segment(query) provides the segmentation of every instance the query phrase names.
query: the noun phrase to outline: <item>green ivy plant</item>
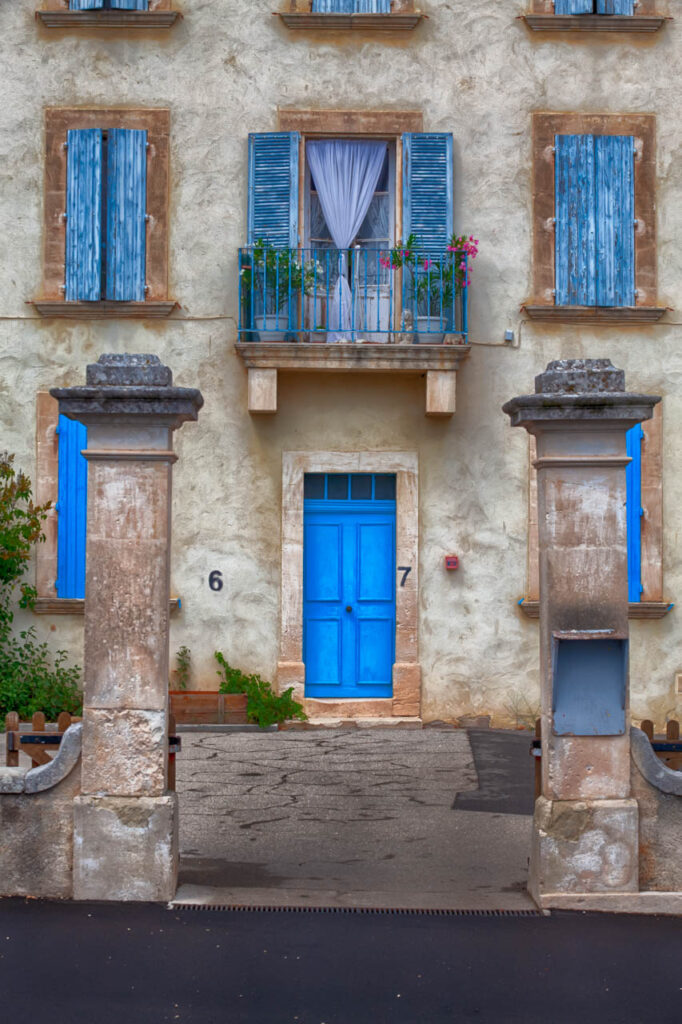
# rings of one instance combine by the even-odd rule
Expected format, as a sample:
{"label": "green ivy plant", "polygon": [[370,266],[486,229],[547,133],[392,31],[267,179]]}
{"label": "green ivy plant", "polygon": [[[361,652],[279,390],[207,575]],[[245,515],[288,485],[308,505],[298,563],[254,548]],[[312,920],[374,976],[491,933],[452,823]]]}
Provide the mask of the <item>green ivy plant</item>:
{"label": "green ivy plant", "polygon": [[190,680],[191,670],[191,650],[186,646],[182,644],[176,653],[175,681],[178,689],[184,691],[187,689]]}
{"label": "green ivy plant", "polygon": [[307,721],[307,717],[301,704],[292,698],[293,688],[289,688],[279,695],[274,692],[270,683],[261,679],[258,674],[247,675],[240,670],[231,667],[221,652],[216,651],[214,656],[220,667],[217,674],[221,680],[219,691],[226,694],[247,693],[247,713],[249,722],[257,725],[262,729],[291,720]]}
{"label": "green ivy plant", "polygon": [[37,594],[23,578],[27,572],[33,547],[45,539],[41,528],[51,504],[39,506],[33,503],[30,481],[21,471],[14,470],[13,455],[1,454],[0,459],[0,722],[9,711],[16,711],[22,719],[30,718],[35,711],[43,711],[48,718],[55,718],[62,711],[80,715],[82,708],[82,696],[80,692],[80,668],[66,665],[67,653],[61,650],[53,657],[46,643],[38,643],[34,626],[15,634],[13,628],[15,599],[21,608],[33,608]]}

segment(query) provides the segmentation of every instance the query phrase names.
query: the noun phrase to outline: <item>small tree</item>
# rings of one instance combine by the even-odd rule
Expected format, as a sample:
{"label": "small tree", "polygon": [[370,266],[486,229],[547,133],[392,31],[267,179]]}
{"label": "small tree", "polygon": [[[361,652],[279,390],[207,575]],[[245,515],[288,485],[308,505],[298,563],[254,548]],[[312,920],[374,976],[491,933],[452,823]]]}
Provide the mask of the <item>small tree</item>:
{"label": "small tree", "polygon": [[23,472],[14,470],[13,455],[1,454],[0,459],[0,718],[10,711],[17,711],[22,718],[29,718],[36,710],[44,711],[49,718],[64,710],[79,714],[82,702],[79,690],[80,668],[65,666],[66,652],[58,651],[55,657],[50,654],[47,643],[38,643],[34,627],[21,631],[18,637],[11,630],[14,619],[13,604],[18,589],[18,607],[33,608],[37,594],[35,588],[24,580],[34,545],[45,541],[42,527],[51,503],[40,506],[33,503],[30,481]]}

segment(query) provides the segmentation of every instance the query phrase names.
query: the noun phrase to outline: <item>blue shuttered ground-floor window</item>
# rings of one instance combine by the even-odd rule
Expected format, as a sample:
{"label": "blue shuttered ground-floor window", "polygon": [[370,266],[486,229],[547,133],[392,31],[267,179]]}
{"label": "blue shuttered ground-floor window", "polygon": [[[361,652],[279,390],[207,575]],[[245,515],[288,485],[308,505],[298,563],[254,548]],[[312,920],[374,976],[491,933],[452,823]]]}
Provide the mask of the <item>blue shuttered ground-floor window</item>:
{"label": "blue shuttered ground-floor window", "polygon": [[145,297],[146,251],[147,132],[142,129],[71,129],[67,135],[66,254],[65,265],[65,298],[69,301],[97,301],[103,298],[114,301],[143,301]]}
{"label": "blue shuttered ground-floor window", "polygon": [[556,305],[631,306],[635,304],[635,247],[634,138],[630,136],[556,135],[555,140],[555,238]]}
{"label": "blue shuttered ground-floor window", "polygon": [[641,567],[641,529],[643,513],[642,502],[642,448],[644,433],[641,424],[636,424],[626,434],[627,454],[631,460],[626,469],[626,489],[628,584],[628,602],[640,602],[643,589]]}
{"label": "blue shuttered ground-floor window", "polygon": [[588,14],[619,15],[634,16],[635,0],[555,0],[555,15],[577,15]]}
{"label": "blue shuttered ground-floor window", "polygon": [[87,462],[81,453],[87,446],[87,427],[60,414],[58,429],[58,500],[56,505],[58,526],[57,572],[56,587],[58,598],[85,598],[85,559],[87,504]]}

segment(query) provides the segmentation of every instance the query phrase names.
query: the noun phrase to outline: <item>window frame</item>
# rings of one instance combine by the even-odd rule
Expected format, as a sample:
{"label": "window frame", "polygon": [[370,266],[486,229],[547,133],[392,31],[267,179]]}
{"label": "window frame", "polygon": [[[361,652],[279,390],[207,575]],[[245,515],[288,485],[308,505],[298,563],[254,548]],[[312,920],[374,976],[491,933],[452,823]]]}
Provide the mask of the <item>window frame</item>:
{"label": "window frame", "polygon": [[367,32],[402,31],[410,31],[416,28],[425,17],[414,0],[392,0],[391,13],[348,13],[312,12],[312,0],[284,0],[279,13],[279,17],[288,29],[325,31],[352,30]]}
{"label": "window frame", "polygon": [[[592,322],[657,321],[666,309],[657,305],[656,190],[656,117],[648,114],[596,114],[536,112],[532,117],[533,210],[532,297],[522,305],[532,319],[547,319],[566,322]],[[635,138],[635,194],[634,213],[637,223],[635,231],[635,307],[591,307],[555,305],[556,274],[555,257],[555,135],[629,135]]]}
{"label": "window frame", "polygon": [[[72,108],[48,108],[45,113],[45,163],[43,279],[40,297],[33,302],[39,314],[51,316],[71,316],[89,318],[127,316],[167,316],[176,304],[168,299],[169,171],[170,113],[168,109]],[[146,296],[144,301],[130,302],[103,299],[92,302],[66,302],[64,295],[65,282],[66,228],[64,215],[66,208],[67,150],[65,145],[68,129],[111,128],[142,129],[147,131],[147,220],[145,255],[146,265]]]}
{"label": "window frame", "polygon": [[96,28],[104,31],[138,29],[169,29],[183,16],[180,12],[172,9],[172,0],[149,0],[148,10],[101,9],[73,10],[65,6],[66,0],[44,0],[43,5],[35,11],[36,20],[46,29],[81,29]]}

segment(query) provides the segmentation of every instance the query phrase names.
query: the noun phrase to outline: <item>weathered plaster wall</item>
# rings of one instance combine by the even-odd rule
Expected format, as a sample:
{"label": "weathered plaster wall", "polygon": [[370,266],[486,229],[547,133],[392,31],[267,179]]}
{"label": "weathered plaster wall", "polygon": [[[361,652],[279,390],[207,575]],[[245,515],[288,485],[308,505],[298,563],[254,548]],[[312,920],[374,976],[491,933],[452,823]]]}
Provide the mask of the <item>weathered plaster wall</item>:
{"label": "weathered plaster wall", "polygon": [[[196,659],[195,685],[213,684],[212,651],[220,647],[236,664],[272,677],[278,655],[281,459],[282,450],[385,448],[419,450],[421,499],[421,654],[425,718],[450,718],[470,711],[493,713],[496,724],[537,703],[537,622],[527,621],[515,607],[525,588],[527,517],[527,440],[510,429],[499,407],[511,396],[532,388],[533,377],[552,358],[604,355],[626,370],[628,388],[664,395],[665,594],[674,600],[682,594],[680,440],[682,436],[682,312],[670,311],[659,325],[642,328],[586,328],[525,323],[518,310],[531,288],[531,112],[536,109],[657,114],[659,300],[682,311],[682,135],[676,84],[682,71],[682,28],[675,21],[654,37],[533,36],[515,16],[526,8],[522,0],[423,0],[430,18],[415,32],[394,37],[288,32],[272,14],[273,0],[177,0],[186,18],[169,33],[77,34],[40,29],[32,16],[37,0],[18,0],[1,12],[7,54],[0,114],[0,211],[4,235],[0,258],[0,437],[29,473],[34,465],[35,391],[83,380],[84,365],[105,351],[154,351],[173,369],[177,383],[200,387],[206,400],[201,422],[178,435],[174,486],[173,591],[183,599],[183,612],[172,622],[172,649],[186,642]],[[481,239],[469,309],[473,355],[458,377],[458,414],[450,421],[424,418],[423,379],[281,375],[278,415],[254,420],[246,413],[246,372],[235,354],[236,248],[245,242],[247,133],[277,128],[277,107],[423,110],[425,130],[453,131],[455,138],[455,225]],[[42,274],[43,110],[50,105],[169,107],[171,114],[170,291],[181,307],[169,322],[71,323],[38,320],[27,302],[39,293]],[[682,669],[676,611],[662,620],[632,623],[632,704],[634,716],[661,719],[675,707],[674,672]],[[82,619],[35,619],[40,634],[80,655]],[[208,589],[207,576],[212,569],[222,570],[226,586],[219,594]],[[443,554],[455,552],[462,558],[457,574],[443,571]],[[517,347],[503,346],[504,330],[514,329]]]}

